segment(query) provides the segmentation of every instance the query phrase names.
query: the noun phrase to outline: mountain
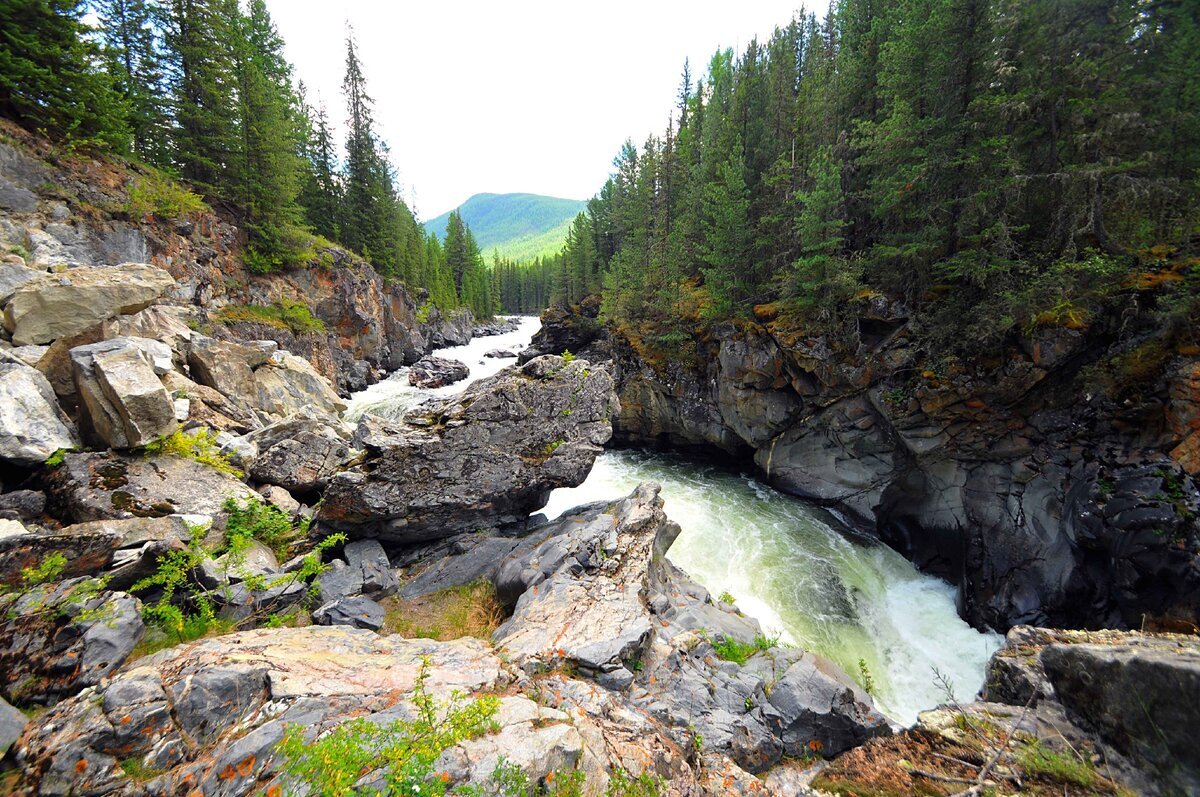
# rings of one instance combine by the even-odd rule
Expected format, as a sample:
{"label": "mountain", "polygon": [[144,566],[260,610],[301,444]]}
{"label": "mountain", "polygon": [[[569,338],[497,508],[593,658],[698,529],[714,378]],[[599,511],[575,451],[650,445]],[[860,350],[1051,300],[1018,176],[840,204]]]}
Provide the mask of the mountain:
{"label": "mountain", "polygon": [[[574,217],[586,208],[586,201],[565,199],[525,193],[496,194],[480,193],[469,198],[457,209],[471,229],[481,250],[489,260],[494,249],[502,256],[518,260],[527,260],[542,255],[555,253],[561,248]],[[449,216],[449,211],[425,223],[425,229],[444,239]]]}

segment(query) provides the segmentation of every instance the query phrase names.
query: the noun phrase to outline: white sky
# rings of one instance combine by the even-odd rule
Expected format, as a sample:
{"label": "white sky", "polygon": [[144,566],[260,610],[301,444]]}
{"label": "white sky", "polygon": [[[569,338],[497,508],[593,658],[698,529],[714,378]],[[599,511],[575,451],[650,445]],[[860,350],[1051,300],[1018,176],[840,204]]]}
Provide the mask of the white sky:
{"label": "white sky", "polygon": [[761,40],[790,20],[802,0],[601,0],[590,2],[535,0],[424,0],[268,0],[269,9],[287,45],[287,54],[313,101],[323,98],[332,120],[341,128],[345,114],[340,88],[344,70],[345,21],[354,26],[380,133],[390,146],[402,190],[422,219],[434,218],[479,192],[527,192],[579,199],[589,198],[602,186],[621,143],[628,137],[640,145],[650,133],[662,134],[672,109],[685,57],[690,58],[693,76],[700,75],[717,47],[741,48],[756,33]]}

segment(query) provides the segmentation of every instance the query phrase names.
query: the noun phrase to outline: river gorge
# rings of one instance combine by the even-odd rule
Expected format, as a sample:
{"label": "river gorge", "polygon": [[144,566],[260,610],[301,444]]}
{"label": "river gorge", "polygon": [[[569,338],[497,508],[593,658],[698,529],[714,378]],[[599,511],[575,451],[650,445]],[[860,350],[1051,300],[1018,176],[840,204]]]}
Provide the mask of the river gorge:
{"label": "river gorge", "polygon": [[[952,685],[954,699],[969,703],[982,684],[987,661],[1003,640],[1001,635],[974,630],[956,614],[954,587],[939,579],[919,573],[907,560],[885,545],[855,532],[829,512],[783,494],[746,473],[683,457],[628,450],[610,450],[599,457],[582,486],[556,490],[541,512],[552,519],[579,505],[618,499],[646,481],[661,483],[665,511],[684,529],[667,556],[707,589],[716,601],[723,593],[735,598],[737,607],[760,622],[766,632],[781,642],[826,656],[862,683],[870,676],[877,706],[897,724],[912,725],[920,712],[947,700],[945,685]],[[523,317],[517,330],[497,336],[473,338],[468,344],[434,350],[431,355],[461,361],[471,369],[467,380],[431,390],[410,386],[406,367],[351,397],[345,417],[354,422],[366,413],[397,419],[427,398],[454,396],[472,381],[496,374],[513,360],[483,356],[490,350],[523,351],[541,326],[536,318]]]}

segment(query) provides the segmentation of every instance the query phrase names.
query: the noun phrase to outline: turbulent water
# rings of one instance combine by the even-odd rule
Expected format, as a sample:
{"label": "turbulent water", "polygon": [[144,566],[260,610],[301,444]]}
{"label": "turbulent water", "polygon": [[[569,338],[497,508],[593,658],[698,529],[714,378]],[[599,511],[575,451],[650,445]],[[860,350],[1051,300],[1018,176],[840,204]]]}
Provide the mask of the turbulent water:
{"label": "turbulent water", "polygon": [[886,546],[856,544],[834,528],[834,518],[750,478],[669,456],[616,451],[603,454],[582,487],[554,491],[545,512],[551,518],[578,504],[625,495],[641,481],[652,480],[662,484],[666,511],[683,529],[667,556],[716,596],[728,591],[742,610],[784,641],[831,658],[861,683],[864,679],[860,659],[873,680],[876,705],[895,721],[911,725],[918,712],[946,701],[935,670],[953,685],[956,698],[968,702],[981,685],[986,661],[1002,640],[998,635],[978,633],[956,615],[954,589],[944,582],[918,573],[908,561]]}
{"label": "turbulent water", "polygon": [[347,421],[356,422],[365,412],[396,420],[417,403],[433,396],[450,396],[460,392],[473,381],[492,375],[515,363],[514,358],[485,358],[484,353],[496,349],[518,353],[528,345],[532,337],[541,326],[537,317],[521,317],[519,329],[500,335],[473,338],[468,344],[436,350],[433,355],[461,361],[469,367],[470,373],[466,380],[436,389],[419,389],[408,384],[409,368],[400,368],[385,379],[352,396],[345,414]]}
{"label": "turbulent water", "polygon": [[[580,504],[627,495],[640,481],[652,480],[662,484],[666,511],[684,530],[667,555],[715,595],[728,591],[743,611],[759,620],[771,635],[832,659],[861,683],[865,680],[860,659],[874,683],[875,702],[892,720],[911,725],[918,712],[945,701],[934,672],[942,673],[960,700],[970,700],[982,682],[986,662],[1002,638],[973,630],[956,615],[953,587],[917,572],[912,565],[888,547],[857,544],[840,532],[833,517],[747,477],[673,457],[620,451],[602,454],[583,486],[554,491],[544,512],[552,517]],[[353,397],[346,415],[352,421],[366,412],[396,418],[428,396],[456,394],[472,381],[495,373],[515,361],[484,358],[482,353],[496,348],[520,351],[539,327],[538,319],[525,318],[516,333],[473,339],[469,345],[438,350],[437,355],[461,360],[472,369],[468,380],[432,391],[410,387],[406,368]]]}

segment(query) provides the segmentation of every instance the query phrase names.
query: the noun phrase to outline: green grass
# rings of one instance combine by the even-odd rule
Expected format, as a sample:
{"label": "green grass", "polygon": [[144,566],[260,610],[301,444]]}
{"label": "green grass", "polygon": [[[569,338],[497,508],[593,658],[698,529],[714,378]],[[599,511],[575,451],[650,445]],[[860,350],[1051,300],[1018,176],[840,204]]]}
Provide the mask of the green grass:
{"label": "green grass", "polygon": [[277,304],[268,306],[262,305],[232,305],[222,308],[216,315],[217,320],[227,324],[242,322],[257,323],[289,330],[298,335],[316,332],[324,332],[326,328],[324,322],[312,315],[310,308],[301,302],[294,302],[282,298]]}
{"label": "green grass", "polygon": [[1092,786],[1097,780],[1097,775],[1092,762],[1071,752],[1057,752],[1039,740],[1035,740],[1023,746],[1018,755],[1018,761],[1027,776],[1049,780],[1058,783],[1072,784],[1087,788]]}
{"label": "green grass", "polygon": [[725,636],[713,641],[714,651],[718,658],[728,661],[732,661],[743,666],[754,653],[768,650],[778,644],[778,638],[771,638],[760,634],[755,637],[754,642],[746,643],[742,642],[732,637]]}
{"label": "green grass", "polygon": [[[531,260],[536,257],[555,254],[561,249],[573,218],[585,209],[587,202],[529,194],[478,194],[471,197],[458,208],[486,259],[490,262],[494,250],[503,258],[521,261]],[[426,230],[444,239],[449,212],[424,223]]]}
{"label": "green grass", "polygon": [[200,428],[190,433],[178,430],[170,435],[163,436],[145,446],[145,452],[149,455],[163,455],[172,454],[193,460],[240,479],[243,473],[233,466],[227,457],[221,453],[214,434],[206,428]]}

